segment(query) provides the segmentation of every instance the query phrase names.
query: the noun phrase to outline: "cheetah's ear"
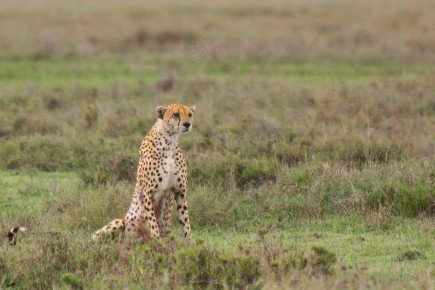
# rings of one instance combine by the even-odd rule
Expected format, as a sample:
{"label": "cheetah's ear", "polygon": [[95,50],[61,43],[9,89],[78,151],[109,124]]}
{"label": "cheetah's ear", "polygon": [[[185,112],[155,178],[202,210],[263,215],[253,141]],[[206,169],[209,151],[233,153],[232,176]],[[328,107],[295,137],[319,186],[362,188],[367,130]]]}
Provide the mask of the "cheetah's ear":
{"label": "cheetah's ear", "polygon": [[166,111],[166,107],[162,106],[158,106],[156,109],[157,116],[161,119],[163,119],[164,114]]}
{"label": "cheetah's ear", "polygon": [[196,108],[194,105],[190,107],[193,112],[195,112]]}

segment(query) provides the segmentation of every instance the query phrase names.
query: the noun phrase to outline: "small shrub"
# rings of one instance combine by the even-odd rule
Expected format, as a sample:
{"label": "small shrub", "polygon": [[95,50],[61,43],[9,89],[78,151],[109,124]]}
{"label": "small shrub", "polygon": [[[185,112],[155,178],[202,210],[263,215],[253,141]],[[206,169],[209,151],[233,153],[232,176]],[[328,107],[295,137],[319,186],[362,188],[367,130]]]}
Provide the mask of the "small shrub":
{"label": "small shrub", "polygon": [[88,159],[88,166],[84,166],[79,172],[79,175],[85,184],[92,184],[96,186],[100,184],[105,184],[123,180],[134,181],[137,167],[137,161],[133,157],[128,155],[124,153],[112,153],[108,156],[97,156],[98,160],[94,160]]}
{"label": "small shrub", "polygon": [[266,181],[272,181],[276,180],[276,173],[273,167],[272,161],[264,160],[250,160],[246,159],[238,160],[236,159],[234,163],[234,176],[237,186],[242,187],[249,185],[257,186],[261,184]]}
{"label": "small shrub", "polygon": [[60,107],[60,101],[58,97],[54,95],[49,95],[44,98],[44,103],[45,107],[48,111],[52,111]]}
{"label": "small shrub", "polygon": [[196,41],[197,37],[197,36],[194,32],[188,31],[163,31],[155,35],[155,39],[158,43],[158,44],[162,46],[172,44],[181,43],[190,44]]}
{"label": "small shrub", "polygon": [[[206,287],[218,285],[224,287],[232,288],[261,287],[263,277],[283,277],[294,269],[304,269],[307,264],[304,254],[281,244],[274,239],[265,239],[263,235],[257,243],[240,244],[236,247],[231,247],[219,245],[211,245],[200,238],[186,246],[183,241],[170,239],[167,244],[152,240],[143,245],[136,248],[136,252],[132,253],[128,262],[132,269],[142,268],[145,261],[147,267],[140,279],[148,285],[170,273],[169,288],[200,287]],[[119,255],[128,255],[123,249]],[[124,250],[130,247],[125,244]]]}
{"label": "small shrub", "polygon": [[128,155],[124,153],[117,153],[115,156],[108,161],[111,171],[116,177],[117,180],[128,180],[132,181],[136,178],[135,177],[137,166],[137,161],[133,157]]}
{"label": "small shrub", "polygon": [[129,150],[129,141],[114,143],[111,140],[107,141],[101,138],[97,139],[89,138],[70,144],[73,161],[73,167],[85,184],[91,184],[96,185],[112,183],[123,180],[130,181],[134,181],[137,168],[137,151]]}
{"label": "small shrub", "polygon": [[408,261],[421,259],[425,259],[425,255],[422,253],[418,251],[414,250],[409,250],[404,252],[399,255],[398,261]]}
{"label": "small shrub", "polygon": [[251,284],[260,277],[262,272],[259,257],[243,253],[226,253],[225,251],[202,244],[198,245],[185,251],[182,250],[176,254],[178,260],[181,265],[189,265],[185,270],[184,276],[187,283],[194,281],[200,285],[206,285],[211,282],[217,282],[224,283],[230,287],[240,287]]}
{"label": "small shrub", "polygon": [[86,110],[85,113],[84,120],[85,118],[85,125],[87,129],[89,129],[94,126],[97,122],[98,118],[98,111],[96,106],[94,105],[89,105]]}
{"label": "small shrub", "polygon": [[366,163],[373,162],[385,163],[391,160],[400,160],[403,154],[402,150],[396,145],[372,141],[368,142],[358,139],[353,138],[351,139],[346,139],[339,141],[334,141],[330,143],[327,143],[320,148],[320,151],[325,153],[332,160],[338,160],[354,164],[360,166]]}
{"label": "small shrub", "polygon": [[197,163],[190,167],[190,173],[189,175],[192,181],[199,184],[211,183],[215,186],[225,184],[229,185],[232,180],[238,188],[244,188],[250,186],[258,186],[267,181],[274,181],[277,177],[277,172],[274,166],[274,162],[270,160],[260,159],[248,159],[237,157],[232,157],[228,156],[221,159],[207,161],[206,163]]}
{"label": "small shrub", "polygon": [[75,288],[82,288],[82,283],[80,279],[76,274],[72,273],[66,273],[61,275],[61,281],[66,283],[70,285]]}
{"label": "small shrub", "polygon": [[4,280],[4,285],[7,287],[15,287],[17,286],[16,279],[13,278],[9,276],[7,276]]}
{"label": "small shrub", "polygon": [[331,274],[331,268],[336,262],[336,255],[322,247],[316,246],[312,246],[313,253],[311,256],[310,262],[309,264],[312,268],[314,272],[326,274]]}
{"label": "small shrub", "polygon": [[367,197],[367,205],[372,208],[377,208],[380,206],[387,207],[385,206],[391,207],[392,213],[399,215],[410,217],[417,217],[420,213],[431,214],[435,213],[435,193],[432,182],[423,178],[418,178],[415,182],[407,181],[396,181],[384,186],[381,189],[372,191]]}
{"label": "small shrub", "polygon": [[35,135],[30,137],[21,139],[20,141],[13,139],[5,143],[0,149],[0,166],[3,162],[3,166],[9,169],[16,169],[25,167],[30,168],[35,168],[40,170],[49,172],[59,170],[71,169],[72,165],[70,162],[71,158],[67,148],[67,144],[60,142],[56,139],[49,136]]}
{"label": "small shrub", "polygon": [[365,223],[367,227],[371,230],[379,230],[386,231],[392,229],[395,225],[396,220],[394,218],[391,212],[391,208],[384,207],[381,205],[379,205],[378,211],[369,213],[365,219]]}

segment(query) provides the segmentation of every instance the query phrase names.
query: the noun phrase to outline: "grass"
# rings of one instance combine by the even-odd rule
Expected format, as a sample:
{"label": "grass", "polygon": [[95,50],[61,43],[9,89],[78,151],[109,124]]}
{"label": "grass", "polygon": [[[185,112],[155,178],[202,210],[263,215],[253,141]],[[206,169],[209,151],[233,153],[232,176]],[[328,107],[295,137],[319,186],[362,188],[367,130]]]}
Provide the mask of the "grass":
{"label": "grass", "polygon": [[[195,241],[188,248],[183,242],[179,227],[174,228],[170,239],[162,243],[142,245],[115,241],[92,242],[89,237],[90,232],[106,222],[108,216],[113,217],[121,216],[127,208],[133,184],[127,183],[94,187],[86,186],[75,173],[51,173],[31,172],[27,174],[8,172],[1,176],[8,194],[2,202],[2,214],[3,226],[14,223],[25,224],[29,230],[27,234],[20,235],[18,246],[12,248],[5,242],[2,246],[3,284],[12,283],[19,288],[38,287],[49,287],[53,285],[99,287],[133,287],[146,284],[156,288],[165,285],[176,287],[184,286],[227,285],[234,287],[245,285],[271,285],[280,281],[288,286],[295,284],[304,287],[320,282],[330,284],[334,281],[345,281],[354,286],[361,285],[381,287],[400,281],[402,287],[427,286],[433,285],[434,232],[433,217],[407,218],[386,209],[346,212],[353,209],[348,205],[337,213],[322,214],[316,217],[326,206],[313,207],[313,201],[300,199],[300,204],[286,200],[287,195],[283,189],[273,193],[263,193],[252,188],[242,196],[223,192],[214,197],[206,195],[210,188],[192,189],[189,200],[194,206],[191,213]],[[327,251],[321,259],[311,247],[318,247]],[[251,253],[238,256],[237,251],[241,247]],[[200,270],[194,267],[200,261],[207,268]],[[174,268],[182,270],[173,273]],[[32,268],[21,267],[25,264]]]}
{"label": "grass", "polygon": [[[249,4],[159,1],[147,3],[110,1],[103,6],[89,3],[41,1],[25,1],[23,5],[7,0],[0,3],[0,225],[3,232],[14,225],[25,225],[28,233],[19,235],[17,247],[11,247],[5,238],[0,247],[0,288],[163,288],[432,288],[435,284],[434,258],[435,162],[433,55],[434,43],[433,3],[423,0],[384,4],[373,1],[346,2],[330,0],[319,3],[257,0]],[[177,225],[168,239],[141,244],[133,240],[91,241],[90,234],[113,218],[125,215],[134,188],[138,147],[155,120],[155,106],[180,102],[197,107],[192,133],[179,140],[188,163],[190,215],[193,233],[193,243],[186,245]],[[174,87],[166,92],[158,88],[157,81],[173,75]]]}
{"label": "grass", "polygon": [[[320,84],[343,81],[358,84],[372,82],[381,79],[396,79],[406,81],[412,81],[418,79],[434,72],[431,65],[403,65],[392,62],[382,64],[370,63],[356,65],[352,63],[342,63],[336,64],[332,62],[322,63],[253,63],[248,60],[241,60],[225,59],[219,62],[211,61],[198,63],[190,59],[184,60],[173,60],[179,76],[187,75],[191,78],[207,76],[216,80],[223,80],[236,79],[242,82],[248,82],[253,78],[262,78],[266,77],[270,80],[300,84]],[[27,59],[19,60],[6,58],[0,69],[0,75],[3,85],[10,87],[24,83],[37,83],[42,86],[50,86],[54,84],[66,84],[73,79],[78,84],[92,86],[100,86],[108,83],[120,81],[133,85],[139,82],[155,82],[163,73],[161,69],[162,64],[168,61],[160,55],[144,56],[139,64],[137,60],[121,59],[116,59],[106,56],[99,57],[91,61],[77,57],[57,57],[45,59]]]}

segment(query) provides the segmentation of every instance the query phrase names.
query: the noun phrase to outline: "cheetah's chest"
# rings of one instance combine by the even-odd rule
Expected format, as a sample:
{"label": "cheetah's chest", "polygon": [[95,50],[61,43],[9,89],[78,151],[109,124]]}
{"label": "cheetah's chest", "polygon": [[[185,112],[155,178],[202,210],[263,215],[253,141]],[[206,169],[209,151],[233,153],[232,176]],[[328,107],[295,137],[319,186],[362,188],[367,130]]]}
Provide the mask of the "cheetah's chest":
{"label": "cheetah's chest", "polygon": [[159,164],[160,164],[159,169],[160,176],[158,190],[153,194],[153,198],[154,202],[160,200],[164,194],[169,194],[169,190],[176,185],[177,177],[178,173],[180,169],[176,162],[174,158],[174,151],[170,150],[171,151],[166,151],[166,153]]}
{"label": "cheetah's chest", "polygon": [[163,158],[163,163],[161,167],[162,174],[161,172],[162,178],[161,189],[163,190],[167,190],[174,186],[175,186],[176,178],[176,174],[178,174],[178,170],[179,170],[176,165],[174,158],[172,156],[168,157],[164,159]]}

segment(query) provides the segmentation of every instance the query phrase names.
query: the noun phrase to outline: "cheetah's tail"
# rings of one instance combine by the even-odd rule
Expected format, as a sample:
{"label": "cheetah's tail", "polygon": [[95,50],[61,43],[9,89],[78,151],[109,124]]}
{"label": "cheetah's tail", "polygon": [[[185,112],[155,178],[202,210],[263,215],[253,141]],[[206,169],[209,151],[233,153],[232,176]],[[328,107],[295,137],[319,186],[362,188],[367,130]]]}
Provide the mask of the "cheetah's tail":
{"label": "cheetah's tail", "polygon": [[114,219],[108,224],[102,228],[97,231],[93,233],[92,238],[93,240],[97,240],[102,236],[106,236],[110,235],[113,239],[119,233],[124,231],[125,227],[125,219]]}
{"label": "cheetah's tail", "polygon": [[16,227],[9,229],[7,233],[7,236],[11,245],[16,245],[16,234],[19,230],[21,232],[25,232],[26,230],[26,228],[21,226],[16,226]]}

